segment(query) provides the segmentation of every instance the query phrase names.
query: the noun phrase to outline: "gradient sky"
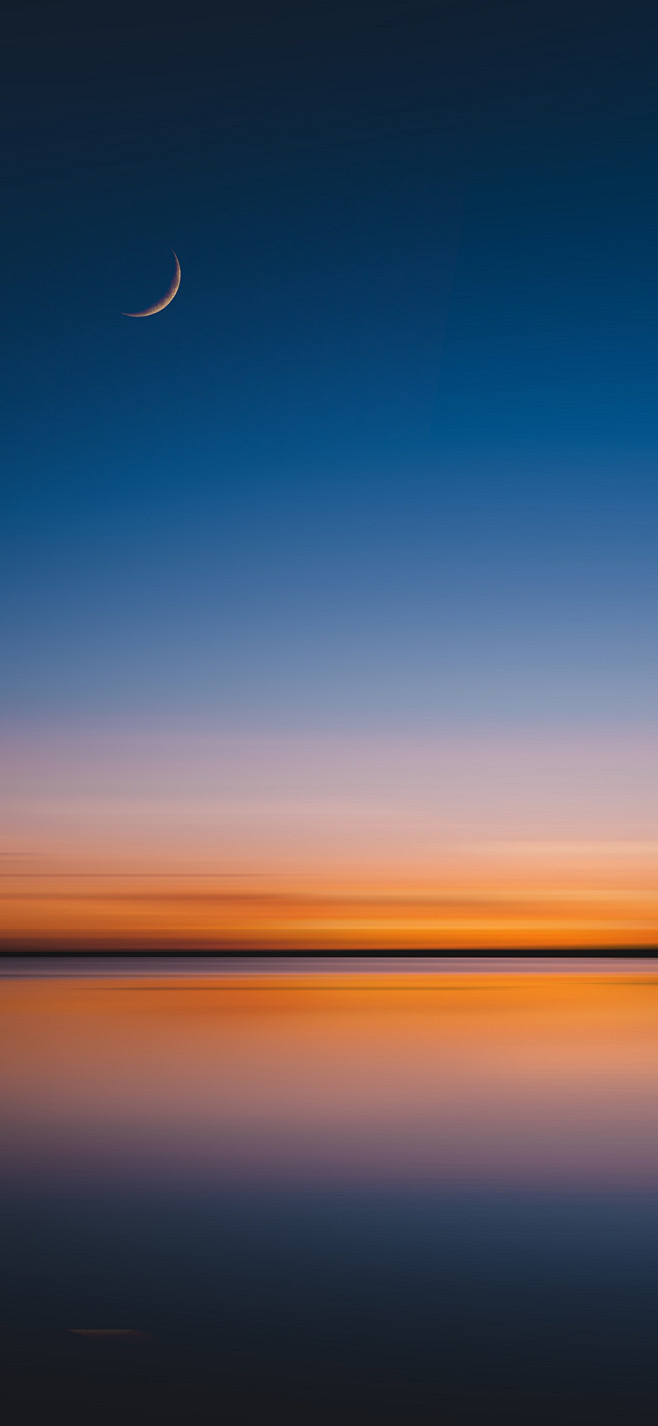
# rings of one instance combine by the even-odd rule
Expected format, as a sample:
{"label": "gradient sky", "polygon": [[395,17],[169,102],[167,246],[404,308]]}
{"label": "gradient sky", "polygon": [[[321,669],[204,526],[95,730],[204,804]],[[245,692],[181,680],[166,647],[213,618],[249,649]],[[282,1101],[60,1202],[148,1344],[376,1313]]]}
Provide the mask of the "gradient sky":
{"label": "gradient sky", "polygon": [[[591,739],[645,747],[656,716],[658,236],[658,25],[648,5],[586,3],[365,3],[160,5],[137,2],[20,6],[7,14],[3,47],[4,334],[3,705],[10,750],[18,727],[49,748],[56,739],[176,726],[178,736],[377,739],[469,740],[507,749],[516,738],[576,760]],[[604,769],[605,839],[658,840],[643,810],[615,828],[614,795]],[[171,279],[174,247],[183,277],[175,303],[154,318],[133,322],[120,315],[156,300]],[[565,814],[558,835],[592,837],[589,792],[584,813]],[[544,824],[540,797],[536,837],[556,837]]]}

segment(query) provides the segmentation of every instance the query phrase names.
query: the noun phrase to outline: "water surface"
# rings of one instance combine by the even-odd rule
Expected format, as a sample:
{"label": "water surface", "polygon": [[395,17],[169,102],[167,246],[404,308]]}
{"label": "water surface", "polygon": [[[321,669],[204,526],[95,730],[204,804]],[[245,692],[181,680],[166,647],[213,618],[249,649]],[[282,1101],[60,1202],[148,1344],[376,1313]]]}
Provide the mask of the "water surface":
{"label": "water surface", "polygon": [[17,1423],[64,1411],[70,1420],[286,1421],[303,1423],[556,1422],[654,1422],[657,1410],[658,1162],[658,964],[654,961],[548,962],[296,962],[260,962],[6,963],[0,985],[4,1256],[3,1361]]}

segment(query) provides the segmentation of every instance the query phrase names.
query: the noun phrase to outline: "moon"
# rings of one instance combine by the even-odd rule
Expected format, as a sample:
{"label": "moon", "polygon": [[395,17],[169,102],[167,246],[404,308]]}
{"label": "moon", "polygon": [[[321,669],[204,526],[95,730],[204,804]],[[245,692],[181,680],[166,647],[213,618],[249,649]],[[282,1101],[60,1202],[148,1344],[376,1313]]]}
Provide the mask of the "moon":
{"label": "moon", "polygon": [[122,315],[135,318],[147,317],[161,311],[172,302],[180,286],[181,274],[180,264],[177,256],[173,249],[172,250],[175,261],[175,270],[173,278],[169,287],[165,294],[159,301],[147,308],[138,312],[126,313],[122,313]]}

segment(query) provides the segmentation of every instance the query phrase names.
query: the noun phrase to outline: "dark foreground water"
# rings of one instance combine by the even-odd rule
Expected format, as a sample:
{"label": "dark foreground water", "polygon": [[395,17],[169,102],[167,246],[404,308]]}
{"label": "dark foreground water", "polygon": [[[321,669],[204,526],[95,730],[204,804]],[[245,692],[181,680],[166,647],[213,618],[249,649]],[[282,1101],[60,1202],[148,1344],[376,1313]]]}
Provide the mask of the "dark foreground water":
{"label": "dark foreground water", "polygon": [[3,1393],[9,1421],[146,1422],[437,1423],[655,1423],[658,1407],[658,967],[608,964],[571,973],[437,968],[404,975],[385,967],[346,975],[277,967],[214,976],[208,967],[133,967],[130,974],[11,974],[0,981],[2,1048]]}

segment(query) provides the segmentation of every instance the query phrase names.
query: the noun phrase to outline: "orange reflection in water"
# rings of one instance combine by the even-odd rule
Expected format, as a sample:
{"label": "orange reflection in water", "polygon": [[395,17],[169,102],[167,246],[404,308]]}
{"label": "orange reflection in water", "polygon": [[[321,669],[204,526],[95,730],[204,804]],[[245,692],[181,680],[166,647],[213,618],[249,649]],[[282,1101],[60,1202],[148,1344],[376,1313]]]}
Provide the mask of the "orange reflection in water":
{"label": "orange reflection in water", "polygon": [[182,1178],[211,1182],[308,1178],[474,1185],[490,1184],[658,1186],[658,969],[654,961],[639,972],[613,966],[572,974],[312,974],[203,977],[140,977],[16,980],[0,984],[0,1101],[7,1170],[11,1175],[92,1174],[107,1180],[145,1176],[162,1184]]}

